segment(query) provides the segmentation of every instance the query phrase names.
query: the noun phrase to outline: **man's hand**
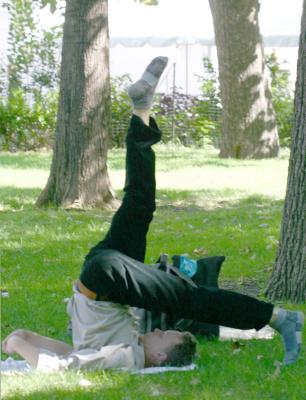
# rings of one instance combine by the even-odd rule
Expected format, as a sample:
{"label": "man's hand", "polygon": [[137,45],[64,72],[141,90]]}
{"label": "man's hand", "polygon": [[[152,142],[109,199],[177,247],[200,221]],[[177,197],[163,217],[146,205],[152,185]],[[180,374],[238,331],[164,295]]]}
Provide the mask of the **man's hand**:
{"label": "man's hand", "polygon": [[14,354],[15,352],[15,345],[16,339],[18,342],[18,338],[26,339],[25,338],[26,334],[26,331],[22,329],[20,329],[14,331],[3,340],[2,345],[2,351],[7,354],[10,355]]}

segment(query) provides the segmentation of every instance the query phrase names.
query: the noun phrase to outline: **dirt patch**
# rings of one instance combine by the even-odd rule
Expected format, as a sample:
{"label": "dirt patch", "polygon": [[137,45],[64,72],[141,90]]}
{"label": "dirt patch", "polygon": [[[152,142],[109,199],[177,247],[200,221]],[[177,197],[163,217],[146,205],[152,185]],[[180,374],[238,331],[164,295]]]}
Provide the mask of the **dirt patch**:
{"label": "dirt patch", "polygon": [[261,293],[262,292],[262,288],[259,282],[252,278],[245,278],[241,281],[238,281],[220,280],[219,284],[220,288],[236,292],[254,297],[258,297]]}

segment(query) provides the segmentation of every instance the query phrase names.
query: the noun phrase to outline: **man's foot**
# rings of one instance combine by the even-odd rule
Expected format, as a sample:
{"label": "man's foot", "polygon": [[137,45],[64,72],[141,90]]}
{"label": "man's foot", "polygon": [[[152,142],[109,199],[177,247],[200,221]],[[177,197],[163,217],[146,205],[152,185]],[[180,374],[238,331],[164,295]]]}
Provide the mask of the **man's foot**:
{"label": "man's foot", "polygon": [[285,365],[290,365],[294,363],[297,359],[299,355],[301,350],[302,340],[302,333],[304,322],[304,316],[302,312],[287,311],[283,309],[279,309],[274,321],[269,324],[280,333],[284,344],[285,350],[285,355],[283,363]]}
{"label": "man's foot", "polygon": [[144,72],[140,79],[133,84],[128,88],[128,94],[133,102],[134,109],[142,110],[146,110],[150,109],[152,103],[155,90],[159,80],[168,62],[168,58],[159,56],[153,59]]}

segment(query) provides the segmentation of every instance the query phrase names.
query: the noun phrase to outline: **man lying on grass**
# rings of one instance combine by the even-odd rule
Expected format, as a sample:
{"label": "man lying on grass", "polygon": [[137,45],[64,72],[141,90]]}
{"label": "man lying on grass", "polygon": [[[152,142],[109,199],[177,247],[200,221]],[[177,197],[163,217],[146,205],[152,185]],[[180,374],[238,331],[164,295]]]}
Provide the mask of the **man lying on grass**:
{"label": "man lying on grass", "polygon": [[149,65],[140,79],[129,88],[128,92],[133,104],[134,109],[126,139],[126,174],[125,193],[122,204],[113,217],[110,228],[104,239],[91,249],[85,260],[79,279],[74,288],[74,294],[68,306],[68,310],[72,323],[73,348],[64,343],[45,338],[32,332],[21,330],[14,332],[3,341],[3,351],[9,354],[16,352],[28,361],[31,366],[52,370],[71,368],[117,368],[134,369],[153,366],[190,364],[195,353],[196,343],[193,336],[187,332],[157,330],[140,336],[137,331],[137,322],[129,306],[162,313],[172,316],[240,329],[260,329],[268,324],[280,333],[285,348],[284,364],[289,365],[296,361],[300,353],[303,322],[303,313],[286,311],[273,305],[248,296],[216,288],[194,285],[190,278],[200,272],[196,263],[191,264],[191,268],[169,274],[144,263],[146,244],[146,235],[155,210],[155,155],[151,147],[161,139],[161,133],[154,120],[149,114],[154,92],[160,77],[167,63],[167,57],[157,57]]}

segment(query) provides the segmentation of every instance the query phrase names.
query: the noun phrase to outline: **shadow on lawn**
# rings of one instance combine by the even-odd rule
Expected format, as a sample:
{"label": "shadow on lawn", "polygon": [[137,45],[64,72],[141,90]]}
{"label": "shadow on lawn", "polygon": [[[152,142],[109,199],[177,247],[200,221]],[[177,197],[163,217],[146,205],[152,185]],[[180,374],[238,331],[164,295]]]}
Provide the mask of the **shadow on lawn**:
{"label": "shadow on lawn", "polygon": [[[268,210],[274,207],[279,207],[284,201],[275,199],[261,195],[250,195],[243,191],[239,191],[236,189],[226,188],[222,190],[211,190],[207,189],[199,190],[158,190],[156,199],[157,207],[157,211],[167,210],[180,211],[205,211],[223,208],[224,209],[237,209],[247,207],[253,208],[260,207]],[[27,209],[35,210],[35,202],[41,190],[40,188],[26,188],[0,187],[0,211],[9,211]],[[117,197],[122,200],[123,190],[117,190]],[[85,210],[86,213],[91,211],[104,213],[104,210],[94,209]],[[41,210],[56,209],[58,208],[51,206],[52,207],[39,209]],[[76,209],[75,213],[79,213]]]}
{"label": "shadow on lawn", "polygon": [[258,160],[250,160],[232,159],[234,158],[229,159],[219,158],[217,154],[205,154],[202,150],[202,155],[200,150],[192,150],[190,151],[186,151],[186,155],[180,151],[176,157],[172,152],[171,154],[162,152],[157,154],[157,168],[164,171],[173,170],[175,166],[181,167],[182,163],[182,156],[185,157],[184,164],[184,168],[189,167],[203,167],[207,166],[220,167],[241,167],[242,165],[246,167],[252,167],[258,165]]}
{"label": "shadow on lawn", "polygon": [[33,208],[33,206],[38,196],[42,189],[36,188],[26,188],[4,187],[0,187],[0,211],[4,211],[17,210],[23,209],[25,207],[29,208]]}
{"label": "shadow on lawn", "polygon": [[[158,208],[149,233],[147,262],[154,262],[161,252],[172,254],[183,254],[187,252],[194,257],[218,254],[230,255],[233,260],[248,260],[248,264],[257,264],[264,265],[274,252],[278,237],[283,202],[262,196],[251,196],[239,199],[229,200],[216,191],[179,192],[173,191],[164,191],[161,195]],[[11,208],[2,213],[3,229],[0,228],[0,238],[4,240],[2,262],[7,272],[3,277],[3,283],[18,279],[19,287],[27,283],[27,274],[35,274],[34,289],[38,280],[56,285],[57,277],[76,279],[85,256],[91,247],[102,239],[110,226],[112,212],[98,209],[92,209],[81,212],[50,208],[40,209],[33,207],[33,202],[39,190],[9,188],[0,190],[0,197],[3,193],[7,196],[2,201]],[[192,253],[203,246],[210,253]],[[199,206],[199,197],[207,199]],[[13,269],[15,265],[20,266],[18,272]]]}
{"label": "shadow on lawn", "polygon": [[217,212],[217,209],[235,210],[237,211],[241,208],[249,207],[250,209],[262,208],[268,211],[275,207],[280,208],[284,201],[259,194],[253,194],[251,195],[244,191],[230,188],[226,188],[222,190],[209,190],[205,189],[201,190],[159,190],[157,198],[157,210],[172,209],[175,211],[213,211]]}

